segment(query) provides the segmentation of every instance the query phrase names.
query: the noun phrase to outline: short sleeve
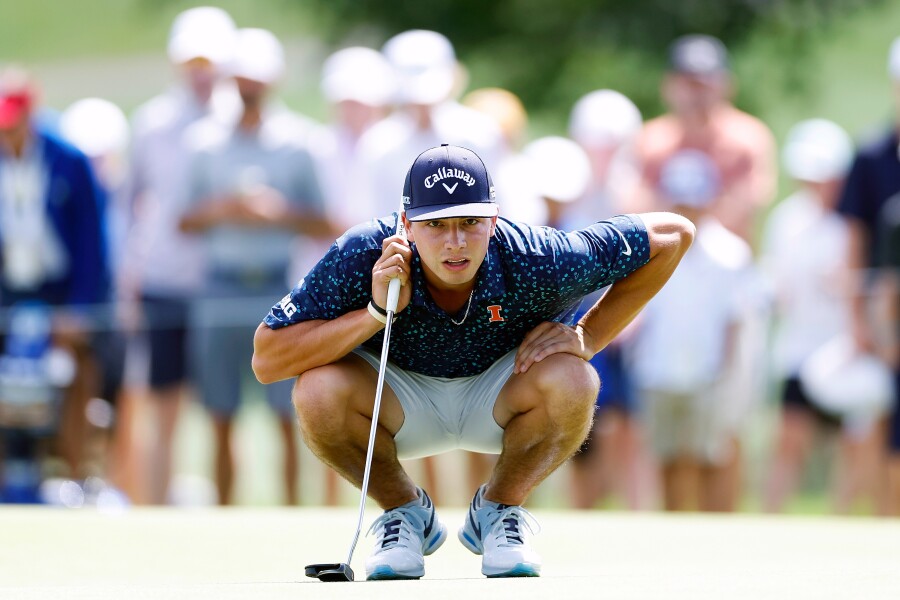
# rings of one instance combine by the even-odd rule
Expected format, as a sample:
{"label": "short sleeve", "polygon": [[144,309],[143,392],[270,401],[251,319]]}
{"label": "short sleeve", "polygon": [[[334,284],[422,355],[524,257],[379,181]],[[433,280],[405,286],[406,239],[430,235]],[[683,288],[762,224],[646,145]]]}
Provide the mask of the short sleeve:
{"label": "short sleeve", "polygon": [[645,225],[638,215],[623,215],[599,222],[589,227],[574,232],[568,235],[575,238],[572,244],[573,248],[586,254],[589,258],[590,269],[583,274],[583,281],[586,285],[588,293],[620,280],[649,262],[650,252],[649,238]]}
{"label": "short sleeve", "polygon": [[345,277],[339,246],[335,242],[326,254],[298,284],[288,294],[272,307],[263,322],[273,330],[308,320],[329,320],[334,319],[349,311],[346,300],[344,283]]}

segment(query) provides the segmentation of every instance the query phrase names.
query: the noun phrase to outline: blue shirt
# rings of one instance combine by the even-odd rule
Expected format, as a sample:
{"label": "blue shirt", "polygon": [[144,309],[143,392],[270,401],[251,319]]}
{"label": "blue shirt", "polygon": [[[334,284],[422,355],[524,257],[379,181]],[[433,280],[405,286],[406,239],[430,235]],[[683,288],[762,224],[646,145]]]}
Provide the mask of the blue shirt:
{"label": "blue shirt", "polygon": [[[53,268],[45,268],[41,280],[33,287],[15,287],[0,277],[0,304],[7,306],[22,300],[38,300],[55,305],[82,305],[108,301],[110,283],[103,211],[104,201],[89,160],[82,152],[67,142],[44,130],[35,128],[33,142],[43,179],[42,197],[37,200],[42,204],[49,232],[43,242],[45,246],[51,246],[60,253]],[[13,233],[6,228],[14,226],[0,217],[0,266],[10,258],[3,255],[3,235]],[[5,157],[0,154],[0,169],[4,168]],[[0,206],[7,204],[9,198],[0,198]]]}
{"label": "blue shirt", "polygon": [[893,128],[890,132],[875,141],[860,148],[847,177],[837,209],[843,215],[859,220],[865,228],[869,238],[868,256],[870,265],[878,266],[885,250],[883,246],[886,240],[882,240],[881,215],[883,207],[889,200],[900,192],[900,160],[898,156],[898,136]]}
{"label": "blue shirt", "polygon": [[[649,239],[643,222],[637,216],[618,216],[571,233],[545,227],[533,227],[499,218],[484,261],[478,271],[468,316],[459,326],[450,320],[462,321],[466,308],[451,316],[436,305],[426,287],[421,263],[414,244],[411,269],[412,299],[392,326],[390,356],[399,368],[435,377],[454,378],[479,375],[502,356],[517,347],[528,332],[542,322],[560,320],[585,295],[622,278],[649,261]],[[264,322],[273,329],[312,319],[330,320],[366,307],[371,298],[372,281],[371,270],[382,253],[382,241],[395,233],[395,216],[356,226],[339,238],[312,271],[284,298],[271,309]],[[383,341],[383,329],[362,344],[378,353]]]}

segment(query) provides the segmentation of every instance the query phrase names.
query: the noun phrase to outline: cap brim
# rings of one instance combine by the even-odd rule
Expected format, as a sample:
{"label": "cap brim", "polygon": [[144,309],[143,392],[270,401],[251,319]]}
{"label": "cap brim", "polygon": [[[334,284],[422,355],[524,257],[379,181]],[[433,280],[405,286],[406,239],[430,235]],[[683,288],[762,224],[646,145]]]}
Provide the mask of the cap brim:
{"label": "cap brim", "polygon": [[411,221],[420,221],[451,218],[474,217],[493,217],[499,215],[499,205],[493,202],[475,202],[477,203],[459,204],[449,204],[420,207],[413,209],[407,209],[405,212],[407,219]]}

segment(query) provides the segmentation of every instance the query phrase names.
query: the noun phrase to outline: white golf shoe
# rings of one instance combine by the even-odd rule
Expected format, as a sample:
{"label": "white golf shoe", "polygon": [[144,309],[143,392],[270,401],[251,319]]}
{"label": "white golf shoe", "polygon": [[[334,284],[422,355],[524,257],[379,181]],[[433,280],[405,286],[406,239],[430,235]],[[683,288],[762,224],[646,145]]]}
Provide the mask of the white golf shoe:
{"label": "white golf shoe", "polygon": [[484,485],[477,492],[470,506],[464,525],[460,528],[458,536],[462,544],[475,554],[482,555],[482,573],[488,577],[536,577],[540,575],[541,565],[540,556],[530,547],[529,536],[539,528],[533,516],[521,506],[497,504],[483,499]]}
{"label": "white golf shoe", "polygon": [[437,518],[432,501],[424,490],[418,489],[419,498],[402,506],[385,511],[371,526],[368,533],[377,532],[375,549],[366,561],[367,580],[419,579],[424,575],[424,556],[431,554],[441,546],[447,537],[446,526]]}

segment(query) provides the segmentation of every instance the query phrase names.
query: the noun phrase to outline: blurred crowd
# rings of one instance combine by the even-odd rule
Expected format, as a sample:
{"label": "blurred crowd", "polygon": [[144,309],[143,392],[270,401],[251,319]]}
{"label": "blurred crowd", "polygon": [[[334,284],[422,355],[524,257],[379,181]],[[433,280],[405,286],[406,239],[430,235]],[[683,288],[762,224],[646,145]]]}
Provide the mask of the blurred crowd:
{"label": "blurred crowd", "polygon": [[[298,444],[288,381],[262,386],[250,373],[253,332],[267,311],[319,259],[336,237],[356,223],[397,211],[405,171],[421,151],[444,142],[475,149],[492,173],[502,218],[570,230],[622,213],[674,210],[697,224],[697,239],[669,283],[619,339],[592,360],[603,381],[591,434],[567,470],[567,497],[572,507],[738,511],[749,498],[767,511],[783,511],[806,483],[811,467],[827,471],[829,506],[837,513],[900,514],[900,411],[893,409],[900,368],[897,327],[900,292],[900,159],[897,123],[859,146],[834,122],[814,117],[794,125],[780,150],[767,125],[731,104],[735,85],[726,48],[718,39],[693,34],[673,41],[660,91],[668,112],[647,122],[627,96],[601,88],[582,96],[571,109],[567,135],[532,138],[523,102],[499,87],[470,90],[450,40],[435,31],[413,30],[394,35],[379,49],[349,46],[330,55],[321,67],[321,92],[331,111],[326,124],[298,114],[278,99],[278,88],[289,68],[282,44],[269,30],[239,27],[218,7],[197,7],[181,13],[172,24],[167,51],[173,70],[173,84],[127,117],[119,107],[101,98],[82,99],[59,113],[41,105],[39,84],[22,68],[6,67],[0,79],[0,502],[173,504],[173,439],[186,401],[200,401],[212,425],[214,497],[223,505],[234,501],[236,416],[245,396],[264,396],[277,417],[283,460],[275,465],[287,505],[299,503]],[[760,414],[769,414],[759,477],[747,476],[748,430]],[[317,490],[303,493],[326,504],[340,503],[338,479],[330,472]],[[465,465],[477,486],[493,457],[471,453]],[[434,461],[422,462],[426,487],[439,497],[442,486]],[[900,85],[900,41],[889,50],[888,75]],[[779,166],[791,181],[789,196],[777,199]]]}

